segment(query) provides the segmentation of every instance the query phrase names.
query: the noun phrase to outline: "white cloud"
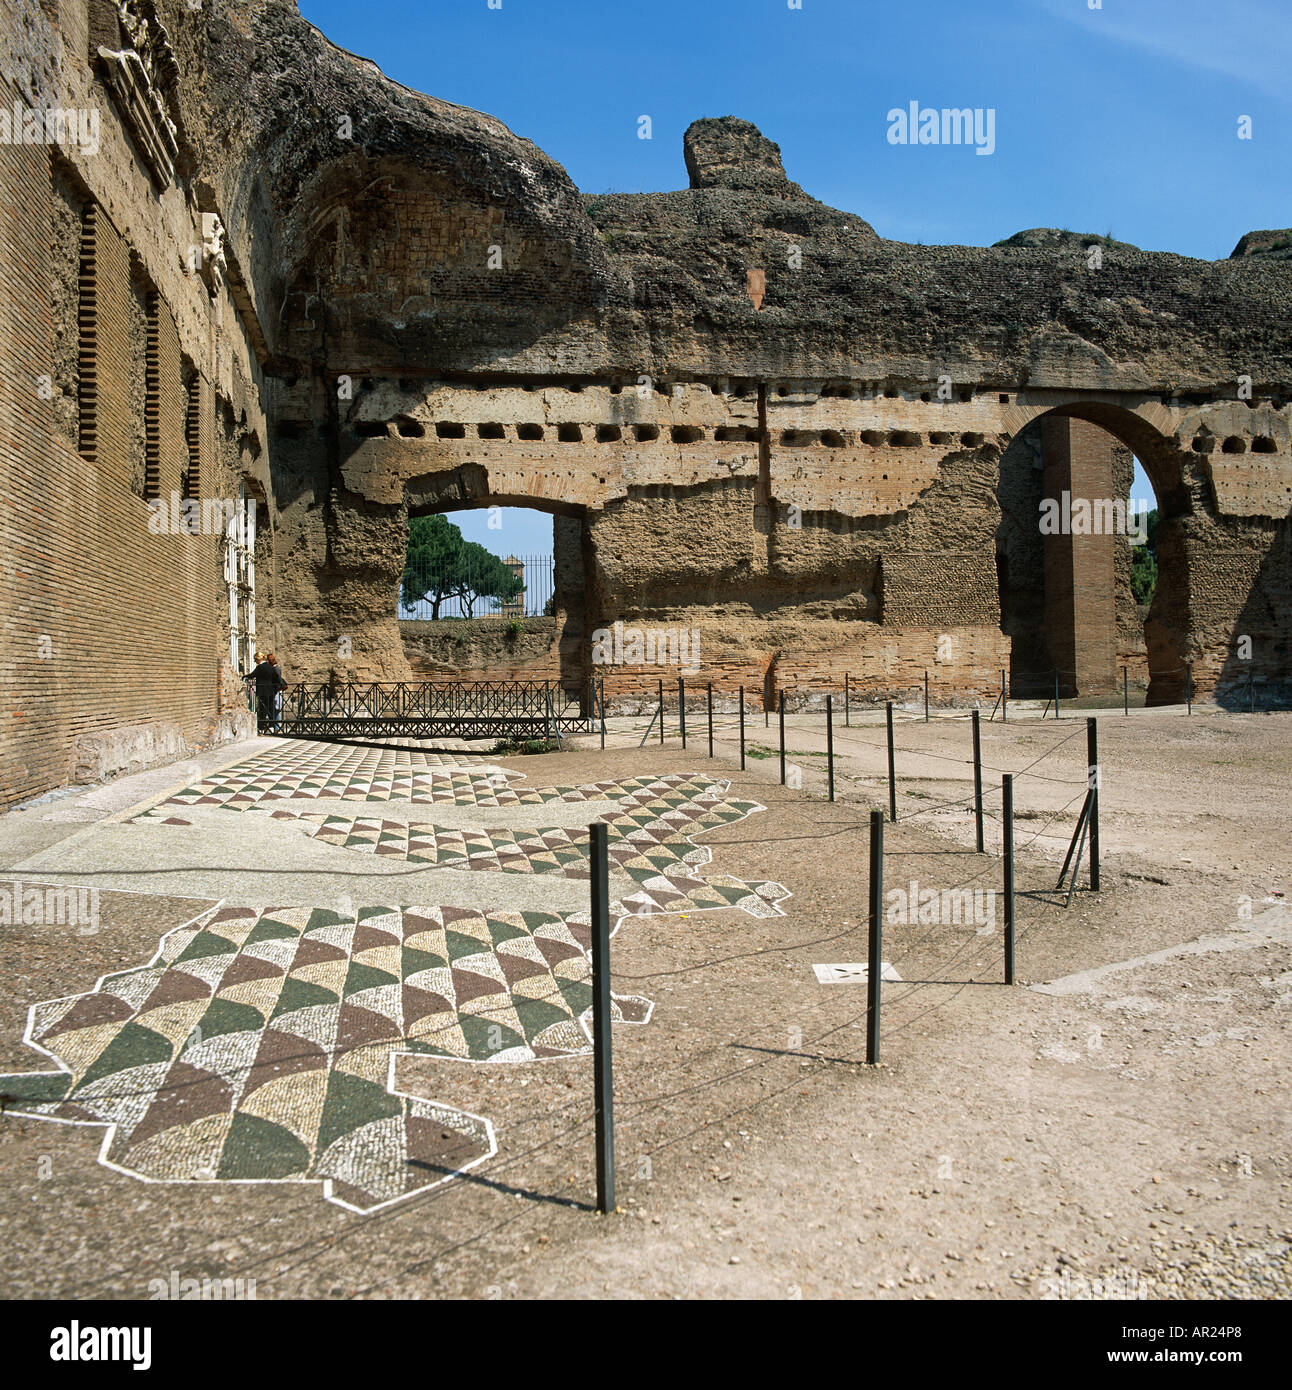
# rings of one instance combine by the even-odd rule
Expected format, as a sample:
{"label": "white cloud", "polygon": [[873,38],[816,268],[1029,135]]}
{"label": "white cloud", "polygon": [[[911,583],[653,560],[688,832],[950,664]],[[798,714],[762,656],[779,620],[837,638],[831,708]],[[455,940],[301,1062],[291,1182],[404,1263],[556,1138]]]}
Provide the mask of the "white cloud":
{"label": "white cloud", "polygon": [[1044,12],[1080,26],[1084,32],[1144,50],[1165,61],[1222,76],[1284,102],[1292,101],[1292,29],[1286,0],[1160,0],[1104,0],[1103,9],[1090,10],[1082,0],[1038,0]]}

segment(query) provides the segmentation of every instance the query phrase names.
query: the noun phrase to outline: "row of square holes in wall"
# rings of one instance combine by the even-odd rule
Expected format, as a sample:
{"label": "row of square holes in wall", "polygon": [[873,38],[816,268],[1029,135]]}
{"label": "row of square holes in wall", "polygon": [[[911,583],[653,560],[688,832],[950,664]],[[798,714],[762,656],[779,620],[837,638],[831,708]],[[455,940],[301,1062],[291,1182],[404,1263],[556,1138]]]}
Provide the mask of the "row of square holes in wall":
{"label": "row of square holes in wall", "polygon": [[[785,429],[779,434],[782,447],[810,447],[817,444],[830,448],[847,448],[854,437],[844,432]],[[403,416],[392,422],[359,420],[353,428],[360,437],[389,437],[392,423],[400,437],[418,438],[426,436],[426,426],[411,417]],[[597,443],[622,442],[626,437],[641,443],[660,439],[660,427],[649,423],[631,426],[606,425],[588,426]],[[866,447],[920,447],[926,440],[918,432],[899,430],[861,430],[854,439]],[[758,443],[759,431],[750,427],[719,427],[713,431],[714,442]],[[668,429],[671,441],[678,444],[703,442],[709,437],[705,428],[676,424]],[[572,422],[555,426],[557,442],[583,443],[585,427]],[[459,422],[441,421],[434,426],[436,438],[466,439],[468,427]],[[483,423],[473,427],[479,440],[507,440],[507,427],[500,423]],[[514,425],[516,439],[525,443],[545,440],[546,428],[538,424]],[[1251,440],[1251,452],[1270,454],[1279,452],[1275,439],[1260,434]],[[287,438],[301,438],[310,428],[302,422],[282,421],[277,432]],[[1248,442],[1241,436],[1227,436],[1221,443],[1222,454],[1244,454]],[[926,442],[932,445],[951,446],[957,442],[956,433],[945,431],[929,431]],[[984,434],[964,431],[958,437],[961,446],[977,449],[985,442]],[[1192,442],[1193,452],[1208,453],[1215,449],[1215,438],[1200,434]]]}
{"label": "row of square holes in wall", "polygon": [[[847,448],[853,438],[843,432],[786,429],[780,432],[781,446],[801,448],[820,444],[829,448]],[[862,430],[854,439],[867,447],[919,447],[926,441],[920,433],[901,430]],[[652,423],[625,427],[614,425],[588,426],[598,443],[622,442],[627,428],[636,442],[652,442],[660,439],[660,428]],[[714,442],[758,443],[759,431],[750,427],[719,427],[712,432]],[[708,440],[708,431],[698,426],[674,425],[669,428],[670,441],[683,445]],[[390,424],[380,421],[358,421],[353,428],[360,437],[378,438],[390,436]],[[572,422],[555,426],[557,442],[584,443],[584,427]],[[410,417],[401,417],[394,422],[400,437],[418,438],[426,436],[426,427]],[[466,439],[468,427],[459,422],[437,422],[434,435],[443,439]],[[476,436],[483,440],[506,440],[507,428],[498,422],[475,425]],[[516,439],[527,442],[545,440],[545,427],[537,424],[516,424]],[[930,431],[927,443],[948,446],[955,443],[957,436],[952,432]],[[975,432],[959,434],[960,444],[974,449],[985,443],[985,435]],[[287,434],[297,435],[296,426],[288,425]]]}
{"label": "row of square holes in wall", "polygon": [[[818,390],[809,386],[778,385],[774,389],[776,397],[785,398],[791,394],[853,400],[880,399],[915,399],[893,388],[882,389],[878,386],[824,386]],[[693,383],[701,387],[706,385],[713,395],[733,396],[738,399],[753,399],[757,394],[757,383],[739,380],[734,386],[725,381]],[[654,381],[650,387],[658,396],[669,397],[673,394],[674,384],[666,381]],[[640,389],[638,384],[611,383],[606,387],[611,395],[619,395],[626,389],[633,393]],[[557,388],[580,394],[586,388],[583,382],[552,383]],[[970,403],[977,393],[976,388],[961,388],[956,391],[960,403]],[[399,388],[403,391],[416,390],[416,383],[409,379],[399,379]],[[362,378],[360,385],[364,392],[375,390],[374,378]],[[473,389],[480,391],[494,389],[494,383],[478,382]],[[922,391],[918,397],[923,403],[933,400],[932,391]],[[548,387],[526,383],[521,389],[532,392]],[[1010,393],[998,393],[998,403],[1008,404],[1011,399]],[[294,386],[294,379],[287,384]]]}
{"label": "row of square holes in wall", "polygon": [[[779,385],[774,388],[775,397],[784,398],[791,394],[850,400],[887,399],[915,399],[913,394],[905,394],[891,387],[830,385],[820,387]],[[693,383],[698,386],[708,386],[711,394],[753,400],[757,393],[756,383],[745,381],[732,385],[725,381]],[[1164,405],[1173,408],[1209,404],[1211,398],[1200,394],[1189,394],[1177,397],[1166,394],[1161,398]],[[1245,403],[1252,408],[1262,405],[1278,410],[1286,407],[1287,399],[1275,398],[1260,400],[1251,397]],[[971,403],[979,393],[975,387],[962,387],[956,389],[956,399],[961,403]],[[654,381],[651,388],[654,393],[669,398],[673,393],[673,384],[666,381]],[[619,395],[626,389],[634,393],[641,388],[636,384],[611,383],[607,388],[610,394]],[[564,382],[550,385],[580,394],[585,388],[584,382]],[[413,391],[419,385],[411,379],[398,379],[400,391]],[[363,377],[360,388],[366,392],[375,390],[375,379]],[[549,387],[526,382],[521,389],[529,393]],[[998,392],[997,397],[999,404],[1009,404],[1012,399],[1010,392]],[[478,382],[473,386],[476,391],[495,389],[495,383]],[[927,403],[933,399],[932,391],[921,391],[919,401]],[[295,377],[287,380],[289,386],[295,385]]]}

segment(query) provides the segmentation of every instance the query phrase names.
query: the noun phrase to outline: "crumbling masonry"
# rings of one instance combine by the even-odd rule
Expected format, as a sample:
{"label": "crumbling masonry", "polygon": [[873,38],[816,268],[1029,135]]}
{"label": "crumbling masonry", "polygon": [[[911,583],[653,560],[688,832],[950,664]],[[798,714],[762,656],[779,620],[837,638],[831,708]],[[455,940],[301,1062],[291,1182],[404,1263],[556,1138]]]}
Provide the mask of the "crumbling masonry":
{"label": "crumbling masonry", "polygon": [[[556,515],[559,582],[550,651],[530,655],[576,685],[589,679],[591,632],[611,622],[701,630],[701,679],[768,697],[838,688],[846,670],[859,689],[896,691],[930,677],[935,694],[964,695],[1057,668],[1066,691],[1107,687],[1123,661],[1146,663],[1152,701],[1179,698],[1188,665],[1199,694],[1278,685],[1291,673],[1292,233],[1251,233],[1215,264],[1059,232],[1026,231],[993,248],[912,246],[883,240],[861,218],[823,206],[786,178],[776,145],[734,118],[696,121],[684,140],[689,189],[672,193],[586,197],[551,159],[490,117],[411,92],[327,41],[284,0],[189,8],[184,0],[10,0],[0,34],[0,96],[11,138],[0,145],[0,805],[73,781],[151,764],[247,728],[239,677],[254,642],[281,652],[289,679],[402,679],[427,668],[426,651],[401,639],[394,602],[410,515],[465,506],[533,505]],[[1124,538],[1039,535],[1038,505],[1045,496],[1126,497],[1133,450],[1156,489],[1160,581],[1143,637],[1126,594]],[[154,524],[201,499],[237,506],[235,534]],[[31,122],[51,111],[97,113],[93,139],[36,140]],[[612,672],[611,689],[654,688],[655,668]]]}

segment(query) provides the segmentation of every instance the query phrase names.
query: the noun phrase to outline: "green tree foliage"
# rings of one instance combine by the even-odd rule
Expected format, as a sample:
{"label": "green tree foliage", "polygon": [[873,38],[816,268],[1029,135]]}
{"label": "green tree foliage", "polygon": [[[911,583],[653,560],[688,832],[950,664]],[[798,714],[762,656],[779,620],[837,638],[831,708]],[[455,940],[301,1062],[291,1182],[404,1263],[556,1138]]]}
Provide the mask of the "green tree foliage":
{"label": "green tree foliage", "polygon": [[441,605],[452,591],[451,580],[456,571],[464,541],[459,529],[440,514],[411,519],[405,569],[401,581],[401,604],[409,611],[421,600],[432,602],[432,618],[438,618]]}
{"label": "green tree foliage", "polygon": [[423,600],[432,604],[432,619],[438,619],[443,602],[452,598],[460,599],[468,617],[472,616],[475,604],[481,600],[505,603],[517,598],[524,590],[524,581],[497,557],[477,543],[465,541],[458,527],[441,514],[412,519],[400,595],[402,605],[407,611]]}
{"label": "green tree foliage", "polygon": [[1143,608],[1151,604],[1157,581],[1157,563],[1155,546],[1159,512],[1154,509],[1148,513],[1146,529],[1146,544],[1132,547],[1131,568],[1131,586],[1136,603]]}

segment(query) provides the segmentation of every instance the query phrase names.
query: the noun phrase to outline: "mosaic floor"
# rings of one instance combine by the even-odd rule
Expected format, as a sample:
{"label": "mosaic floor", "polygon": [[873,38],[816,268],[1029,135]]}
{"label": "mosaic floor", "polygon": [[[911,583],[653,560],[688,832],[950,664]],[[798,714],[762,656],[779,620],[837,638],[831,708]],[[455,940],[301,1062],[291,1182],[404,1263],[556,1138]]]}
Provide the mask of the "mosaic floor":
{"label": "mosaic floor", "polygon": [[[216,907],[167,935],[149,964],[104,976],[91,991],[34,1005],[25,1040],[60,1069],[0,1077],[8,1111],[69,1123],[107,1126],[100,1159],[108,1167],[151,1181],[318,1182],[326,1199],[363,1213],[436,1185],[493,1155],[497,1145],[489,1119],[394,1090],[395,1057],[418,1054],[470,1063],[515,1064],[587,1052],[591,998],[588,913],[488,910],[441,905],[362,907],[348,914],[313,908]],[[445,868],[588,878],[585,832],[567,829],[449,828],[344,809],[322,813],[307,809],[318,801],[442,803],[482,807],[501,822],[508,807],[609,800],[611,870],[637,886],[612,904],[614,925],[633,915],[735,907],[759,917],[778,914],[786,888],[703,871],[713,855],[693,836],[765,809],[730,797],[728,783],[696,775],[624,779],[570,787],[513,786],[520,774],[419,762],[430,754],[290,745],[187,787],[139,817],[173,821],[172,810],[198,804],[271,815],[342,851],[341,875],[354,855],[386,855]],[[645,1023],[651,1001],[615,995],[615,1021]]]}
{"label": "mosaic floor", "polygon": [[[740,820],[761,806],[723,797],[708,778],[681,776],[570,789],[556,788],[538,790],[536,800],[613,798],[625,808],[606,815],[609,861],[640,885],[637,891],[611,903],[613,916],[737,906],[755,916],[771,916],[784,890],[777,884],[751,884],[727,875],[703,875],[694,867],[710,862],[711,849],[693,844],[691,837],[703,829]],[[389,856],[408,862],[491,871],[560,874],[570,878],[589,878],[586,832],[558,826],[528,830],[442,828],[430,823],[392,821],[378,816],[278,812],[273,816],[290,820],[314,839],[360,853]]]}
{"label": "mosaic floor", "polygon": [[658,784],[651,779],[629,779],[569,787],[512,787],[502,769],[439,767],[419,768],[393,762],[387,766],[342,766],[332,769],[298,771],[288,767],[269,770],[251,765],[225,770],[168,797],[136,819],[163,817],[185,807],[218,806],[241,811],[269,802],[288,800],[408,801],[418,804],[474,804],[485,808],[623,798]]}

